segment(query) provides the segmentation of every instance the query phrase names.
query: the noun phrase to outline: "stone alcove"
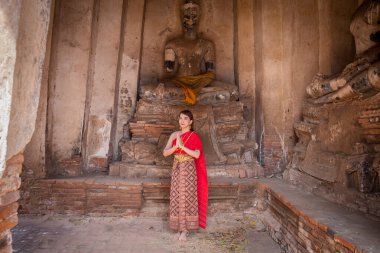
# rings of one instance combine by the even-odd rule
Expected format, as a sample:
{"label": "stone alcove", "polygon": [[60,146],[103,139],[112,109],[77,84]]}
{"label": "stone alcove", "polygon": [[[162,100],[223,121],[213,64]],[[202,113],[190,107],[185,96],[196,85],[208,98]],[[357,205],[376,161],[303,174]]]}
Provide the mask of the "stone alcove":
{"label": "stone alcove", "polygon": [[[108,171],[109,161],[117,160],[118,143],[123,134],[123,126],[134,114],[138,90],[141,85],[157,81],[162,75],[162,46],[166,39],[179,33],[178,17],[174,14],[181,2],[174,0],[116,0],[112,1],[98,0],[57,0],[40,2],[16,1],[2,6],[10,19],[2,29],[9,30],[4,41],[4,53],[7,57],[7,88],[4,92],[8,96],[4,105],[7,112],[1,126],[1,170],[5,171],[1,179],[7,187],[2,188],[3,205],[12,209],[12,224],[16,223],[15,215],[20,181],[19,174],[23,164],[23,193],[28,198],[28,187],[34,180],[48,177],[76,175]],[[306,86],[317,72],[329,74],[339,72],[354,56],[353,40],[348,29],[351,16],[361,1],[290,1],[206,0],[201,2],[204,12],[201,29],[206,36],[214,40],[219,51],[217,61],[217,75],[220,80],[236,84],[250,130],[249,137],[258,143],[257,160],[263,166],[266,175],[283,171],[290,160],[295,142],[293,123],[300,118]],[[28,17],[41,15],[37,21]],[[38,11],[30,6],[39,6]]]}

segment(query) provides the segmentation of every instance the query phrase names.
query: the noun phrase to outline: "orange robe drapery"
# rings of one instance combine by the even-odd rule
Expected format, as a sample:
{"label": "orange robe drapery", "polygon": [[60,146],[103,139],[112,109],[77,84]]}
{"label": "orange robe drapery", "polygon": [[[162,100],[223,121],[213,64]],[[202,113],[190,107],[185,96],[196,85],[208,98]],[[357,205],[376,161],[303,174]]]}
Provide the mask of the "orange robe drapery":
{"label": "orange robe drapery", "polygon": [[189,76],[177,77],[172,80],[173,83],[179,87],[183,88],[185,96],[185,103],[191,105],[197,104],[196,103],[198,94],[199,94],[202,89],[203,88],[211,83],[215,78],[215,73],[213,72],[207,72],[204,74]]}
{"label": "orange robe drapery", "polygon": [[[181,135],[182,142],[186,142],[185,146],[192,150],[199,150],[200,154],[199,158],[195,159],[197,179],[198,206],[199,218],[199,227],[205,229],[207,222],[208,197],[208,182],[206,164],[205,158],[204,154],[201,139],[197,133],[189,131]],[[174,154],[187,154],[182,150],[177,150]],[[172,145],[176,145],[176,139],[174,139]]]}

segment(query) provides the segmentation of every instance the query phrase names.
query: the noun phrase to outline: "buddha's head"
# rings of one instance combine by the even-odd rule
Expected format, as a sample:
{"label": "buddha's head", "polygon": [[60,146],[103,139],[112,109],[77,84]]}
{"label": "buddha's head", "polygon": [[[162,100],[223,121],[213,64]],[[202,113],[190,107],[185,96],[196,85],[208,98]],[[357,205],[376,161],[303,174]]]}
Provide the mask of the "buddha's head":
{"label": "buddha's head", "polygon": [[196,26],[197,27],[200,14],[200,7],[196,2],[191,0],[187,0],[184,4],[181,9],[181,14],[182,24],[185,31],[189,31],[196,30]]}
{"label": "buddha's head", "polygon": [[371,0],[370,2],[369,0],[368,6],[365,12],[364,13],[364,21],[368,24],[375,25],[379,25],[380,21],[380,0]]}

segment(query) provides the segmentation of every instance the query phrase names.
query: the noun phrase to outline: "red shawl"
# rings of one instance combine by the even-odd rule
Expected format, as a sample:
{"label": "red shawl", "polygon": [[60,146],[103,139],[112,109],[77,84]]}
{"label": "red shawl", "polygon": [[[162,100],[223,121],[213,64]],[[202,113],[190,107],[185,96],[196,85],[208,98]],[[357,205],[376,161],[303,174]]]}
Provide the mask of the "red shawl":
{"label": "red shawl", "polygon": [[[204,229],[206,228],[207,213],[208,203],[208,182],[206,164],[202,144],[201,139],[197,133],[189,131],[181,135],[181,138],[186,147],[192,150],[200,150],[200,155],[198,159],[195,159],[196,170],[197,176],[198,203],[199,221],[199,226]],[[180,153],[185,154],[184,150],[178,150],[174,152],[177,154]],[[175,145],[177,139],[174,139],[172,145]]]}

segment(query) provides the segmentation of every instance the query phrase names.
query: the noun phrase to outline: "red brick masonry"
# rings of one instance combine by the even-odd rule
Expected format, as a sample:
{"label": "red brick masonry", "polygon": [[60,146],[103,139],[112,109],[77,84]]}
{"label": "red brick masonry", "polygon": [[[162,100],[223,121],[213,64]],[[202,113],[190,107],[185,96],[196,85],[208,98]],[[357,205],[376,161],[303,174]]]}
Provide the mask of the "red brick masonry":
{"label": "red brick masonry", "polygon": [[[267,227],[273,239],[280,244],[283,249],[287,252],[299,252],[303,253],[312,252],[340,252],[347,253],[378,252],[379,248],[373,246],[380,244],[380,239],[374,234],[375,241],[371,241],[374,245],[366,245],[369,248],[374,250],[367,251],[360,248],[342,235],[332,229],[304,212],[295,206],[286,196],[286,194],[273,189],[269,184],[258,182],[255,184],[258,191],[258,195],[262,196],[265,202],[267,208],[279,227],[273,226],[273,224],[267,224]],[[349,230],[352,224],[345,224]],[[315,199],[311,196],[309,202]],[[377,226],[375,220],[373,226]],[[328,215],[328,210],[324,213]],[[323,209],[318,211],[323,211]]]}
{"label": "red brick masonry", "polygon": [[21,184],[21,180],[19,176],[22,169],[22,165],[24,158],[22,154],[18,154],[9,159],[6,163],[6,167],[0,180],[0,253],[12,252],[11,242],[12,242],[10,230],[17,225],[18,221],[17,211],[18,207],[18,202],[20,195],[18,190]]}
{"label": "red brick masonry", "polygon": [[[261,211],[270,215],[276,223],[266,223],[267,228],[272,236],[286,252],[332,252],[373,253],[377,251],[365,251],[351,240],[315,218],[308,215],[289,200],[288,195],[275,186],[280,183],[286,185],[283,181],[269,183],[264,180],[244,179],[211,180],[209,191],[209,214],[228,212],[241,212],[255,206]],[[132,215],[163,216],[168,216],[169,181],[155,181],[127,180],[116,177],[99,177],[95,178],[51,179],[37,181],[30,189],[30,199],[21,201],[24,213],[44,214],[53,213],[104,216],[128,216]],[[374,239],[369,247],[379,244],[379,240]]]}

